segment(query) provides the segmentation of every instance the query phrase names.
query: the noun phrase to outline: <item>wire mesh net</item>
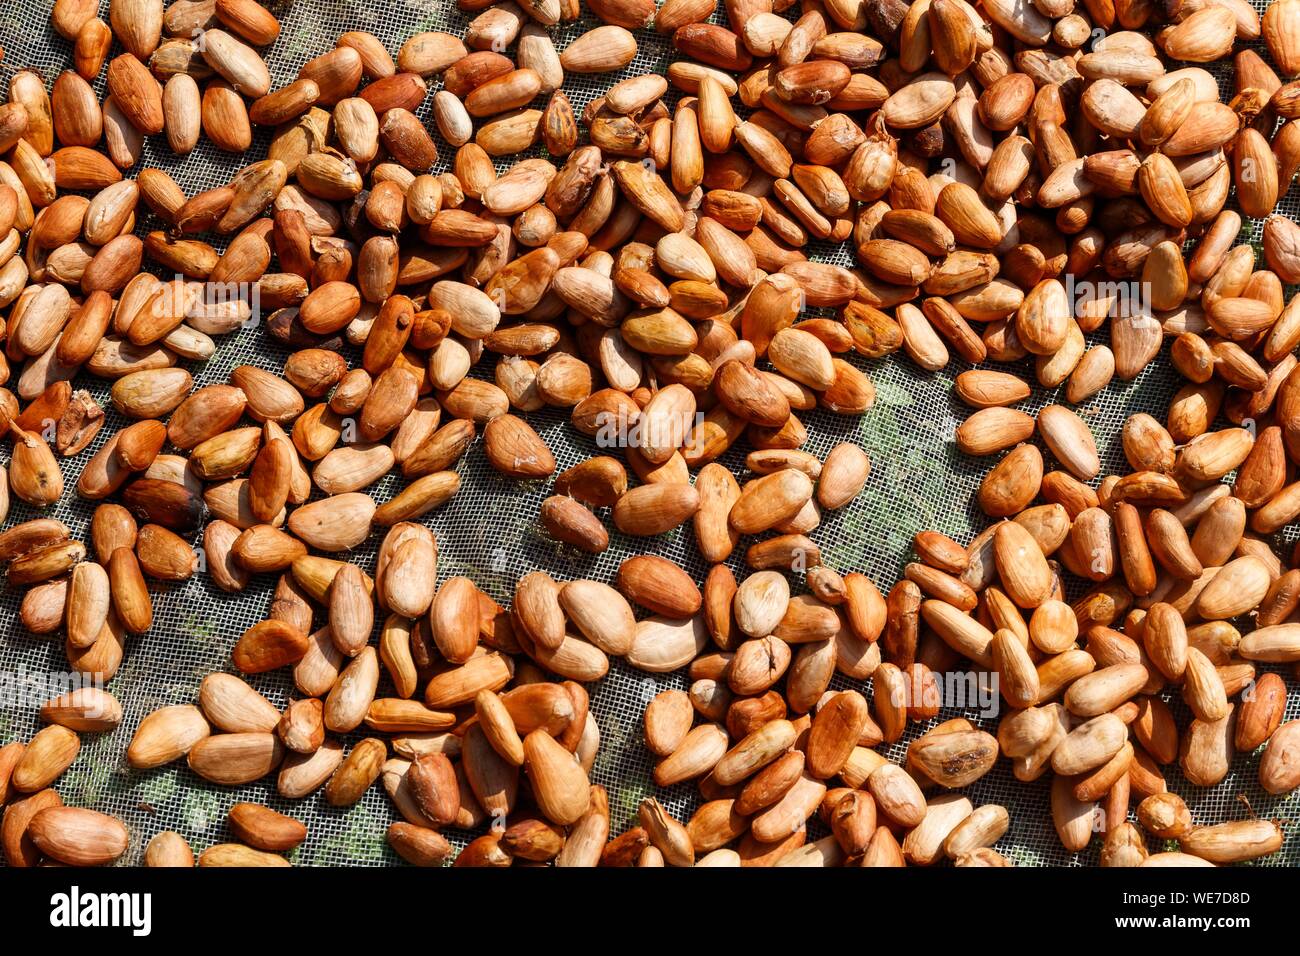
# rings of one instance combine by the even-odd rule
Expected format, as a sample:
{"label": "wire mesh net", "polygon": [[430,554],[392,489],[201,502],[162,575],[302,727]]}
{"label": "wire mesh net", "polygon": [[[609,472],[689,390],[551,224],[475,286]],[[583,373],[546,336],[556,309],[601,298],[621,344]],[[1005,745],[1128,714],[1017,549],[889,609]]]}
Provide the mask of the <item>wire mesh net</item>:
{"label": "wire mesh net", "polygon": [[[331,808],[319,793],[298,802],[279,797],[272,777],[237,789],[210,785],[180,762],[144,773],[126,767],[124,752],[139,721],[157,707],[194,701],[203,676],[230,668],[230,650],[245,629],[266,616],[274,577],[259,576],[240,594],[227,594],[200,573],[177,585],[151,583],[155,612],[151,631],[128,639],[124,664],[109,686],[125,710],[121,726],[113,733],[83,736],[82,752],[56,786],[66,802],[112,813],[127,825],[133,838],[123,863],[138,863],[151,836],[163,830],[177,830],[197,850],[230,839],[225,812],[237,801],[260,802],[303,820],[310,834],[289,859],[313,865],[383,865],[401,862],[384,841],[384,830],[397,815],[378,784],[353,808]],[[850,358],[871,375],[878,391],[874,407],[862,417],[840,417],[820,410],[807,415],[808,450],[822,458],[838,441],[858,442],[871,456],[873,470],[863,493],[812,533],[827,564],[843,573],[860,570],[885,590],[899,577],[914,532],[932,527],[965,542],[987,523],[972,498],[992,459],[972,459],[957,452],[952,433],[968,411],[952,397],[952,379],[967,366],[956,358],[940,373],[923,373],[901,353],[876,362]],[[440,579],[467,574],[499,602],[508,603],[517,577],[539,567],[558,579],[612,579],[621,561],[639,552],[672,558],[701,582],[706,571],[688,527],[654,539],[629,539],[612,529],[609,550],[594,557],[557,545],[541,532],[536,519],[550,482],[519,483],[490,469],[479,442],[456,466],[463,480],[458,495],[422,521],[437,534]],[[602,742],[591,779],[609,790],[613,834],[633,824],[639,798],[654,792],[678,819],[687,819],[700,800],[692,783],[659,790],[650,779],[654,761],[640,739],[643,707],[661,689],[687,686],[684,674],[650,676],[615,660],[607,677],[588,687]],[[279,39],[264,51],[276,87],[292,79],[303,62],[329,49],[340,32],[358,29],[373,32],[394,55],[406,37],[430,29],[462,35],[467,18],[447,0],[392,0],[385,2],[300,1],[270,7],[284,25]],[[975,804],[1000,803],[1010,812],[1010,829],[996,846],[1018,864],[1095,864],[1100,838],[1078,855],[1064,851],[1051,824],[1047,780],[1021,784],[1003,761],[966,791]],[[1115,382],[1078,409],[1095,434],[1105,474],[1128,472],[1118,435],[1126,416],[1144,410],[1161,419],[1179,382],[1166,353],[1133,382]],[[0,13],[1,77],[6,85],[16,69],[36,69],[49,82],[72,62],[70,45],[51,30],[46,0],[12,0]],[[1245,816],[1241,796],[1261,815],[1288,817],[1286,799],[1267,796],[1256,783],[1255,758],[1238,754],[1227,777],[1214,789],[1191,788],[1176,767],[1165,768],[1170,788],[1185,797],[1198,823],[1213,823]],[[18,623],[19,590],[0,589],[0,674],[30,687],[67,668],[62,639],[38,639]],[[268,134],[259,131],[247,156],[218,152],[206,137],[188,157],[175,158],[160,135],[146,143],[140,166],[166,169],[189,195],[226,182],[237,169],[264,154]],[[190,365],[197,386],[226,381],[231,369],[246,363],[279,373],[287,353],[257,325],[224,336],[210,361]],[[577,111],[622,77],[665,72],[673,58],[669,41],[652,30],[638,30],[638,56],[618,75],[566,77],[565,89]],[[547,409],[528,416],[554,453],[560,470],[601,452],[592,440],[575,432],[563,410]],[[108,402],[108,383],[83,375],[76,381],[105,406],[108,421],[91,447],[63,464],[67,488],[104,440],[125,423]],[[0,710],[0,742],[29,738],[39,727],[40,690]],[[93,507],[70,492],[50,512],[86,541]],[[247,678],[279,708],[295,696],[290,675],[285,671]],[[559,50],[598,22],[586,17],[550,31]],[[814,244],[807,252],[816,260],[852,265],[849,248]],[[453,154],[429,119],[429,97],[417,113],[439,141],[442,172]],[[348,557],[373,572],[377,534]],[[1268,863],[1295,863],[1300,853],[1294,834]],[[931,724],[914,725],[886,754],[901,762],[907,743]],[[1058,397],[1038,388],[1020,407],[1032,414]],[[401,487],[391,474],[369,490],[382,503]],[[939,719],[964,715],[992,732],[997,722],[969,710],[944,710]],[[721,461],[739,475],[746,450],[742,442]],[[32,518],[33,510],[15,502],[9,524]],[[742,540],[730,563],[739,576],[747,540]],[[1294,190],[1279,209],[1294,218],[1298,205]],[[474,835],[452,830],[446,835],[459,847]],[[837,675],[832,687],[870,688]],[[1172,700],[1181,727],[1191,718],[1178,700]],[[1286,718],[1300,716],[1300,699],[1292,695]],[[1032,365],[1011,368],[1032,380]],[[145,215],[139,234],[158,226]],[[379,694],[393,692],[385,674]],[[1231,70],[1223,68],[1226,102]],[[1104,328],[1088,344],[1107,341]]]}

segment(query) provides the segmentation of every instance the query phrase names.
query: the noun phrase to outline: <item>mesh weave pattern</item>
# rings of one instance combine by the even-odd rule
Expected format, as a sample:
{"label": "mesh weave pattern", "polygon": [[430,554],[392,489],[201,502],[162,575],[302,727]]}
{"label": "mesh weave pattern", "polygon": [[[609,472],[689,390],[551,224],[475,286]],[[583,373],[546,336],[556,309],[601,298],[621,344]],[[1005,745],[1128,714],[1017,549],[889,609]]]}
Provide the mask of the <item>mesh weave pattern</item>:
{"label": "mesh weave pattern", "polygon": [[[378,784],[354,808],[332,809],[318,793],[300,802],[278,797],[272,778],[241,788],[215,787],[178,764],[143,773],[125,767],[124,751],[142,716],[161,706],[194,701],[203,676],[230,667],[230,650],[241,633],[268,610],[274,578],[262,575],[238,596],[222,593],[201,573],[176,587],[151,582],[156,613],[150,633],[128,640],[126,660],[109,688],[122,702],[126,717],[116,733],[84,737],[80,757],[57,785],[66,803],[97,808],[123,819],[133,838],[123,862],[138,863],[149,839],[160,830],[176,829],[198,850],[232,838],[223,824],[227,809],[238,800],[258,801],[304,820],[310,836],[290,858],[302,864],[367,865],[399,863],[382,836],[395,811]],[[822,458],[837,441],[856,441],[869,451],[874,467],[864,493],[813,531],[826,563],[842,572],[863,571],[885,590],[899,575],[912,533],[934,527],[965,541],[986,522],[971,498],[992,460],[973,460],[957,452],[952,431],[968,412],[951,395],[951,379],[966,366],[957,359],[939,374],[922,373],[902,354],[866,364],[879,392],[875,407],[862,418],[841,418],[821,411],[807,415],[809,450]],[[438,535],[439,578],[467,574],[499,601],[508,602],[518,576],[540,567],[559,579],[582,577],[611,580],[621,560],[635,553],[656,553],[674,559],[701,581],[705,572],[688,528],[656,539],[627,539],[611,528],[610,550],[594,558],[559,547],[539,532],[536,515],[550,483],[519,484],[492,471],[478,442],[457,466],[463,480],[458,496],[423,521]],[[276,87],[293,78],[302,62],[329,49],[339,32],[368,29],[395,55],[403,40],[421,30],[441,29],[462,36],[466,18],[447,0],[391,0],[385,2],[301,1],[272,8],[283,24],[282,35],[265,53]],[[684,675],[650,676],[615,661],[608,677],[589,688],[602,740],[593,780],[609,789],[614,834],[630,825],[640,796],[653,791],[651,758],[641,742],[640,718],[645,703],[663,687],[685,687]],[[1078,856],[1064,852],[1051,825],[1046,782],[1020,784],[1005,760],[968,790],[974,803],[1000,802],[1010,811],[1011,829],[997,846],[1020,864],[1093,863],[1100,839]],[[1095,432],[1105,474],[1127,472],[1118,433],[1126,416],[1144,410],[1161,418],[1178,383],[1164,356],[1133,383],[1114,383],[1079,410]],[[70,46],[50,29],[46,0],[11,0],[0,14],[0,40],[6,51],[0,74],[6,85],[16,69],[36,68],[49,82],[71,63]],[[1189,787],[1176,768],[1167,768],[1170,787],[1186,797],[1198,822],[1208,823],[1243,817],[1242,794],[1261,815],[1292,816],[1257,787],[1253,758],[1239,755],[1225,781],[1209,791]],[[165,168],[189,194],[221,183],[266,149],[266,133],[259,133],[248,157],[218,153],[206,138],[188,158],[174,158],[160,135],[147,143],[142,165]],[[37,639],[16,622],[21,593],[7,588],[0,591],[0,672],[59,672],[67,668],[61,641]],[[196,386],[225,381],[231,369],[244,363],[279,372],[286,353],[255,326],[224,337],[211,361],[192,367]],[[623,76],[665,71],[672,59],[670,43],[651,30],[641,30],[636,60],[621,75],[567,77],[565,87],[577,111]],[[574,432],[562,411],[546,410],[528,417],[555,453],[560,470],[598,453],[593,441]],[[68,488],[104,439],[124,423],[109,404],[107,383],[83,376],[76,386],[89,388],[109,414],[98,441],[63,467]],[[40,726],[35,704],[0,710],[0,742],[29,738]],[[86,541],[92,506],[69,492],[51,512]],[[282,672],[248,679],[278,707],[294,693],[289,674]],[[692,783],[658,793],[670,811],[684,821],[698,803]],[[586,18],[552,30],[559,50],[596,22]],[[850,265],[849,249],[813,246],[811,257]],[[378,534],[349,557],[372,571]],[[380,502],[395,493],[400,483],[391,475],[370,490]],[[1271,862],[1296,862],[1300,844],[1292,838]],[[1056,397],[1039,389],[1021,408],[1032,413]],[[915,726],[888,754],[901,761],[907,742],[925,728]],[[743,468],[743,447],[722,460],[738,474]],[[9,523],[31,518],[31,509],[16,502]],[[442,157],[436,172],[445,169],[453,151],[439,139]],[[1294,217],[1298,204],[1292,192],[1281,209]],[[1293,696],[1287,717],[1300,716],[1300,702]],[[433,130],[427,99],[419,114]],[[459,846],[470,836],[452,831],[448,836]],[[1180,726],[1191,718],[1175,701]],[[1033,380],[1031,365],[1014,370]],[[155,227],[145,215],[140,234]],[[385,675],[379,694],[392,692]]]}

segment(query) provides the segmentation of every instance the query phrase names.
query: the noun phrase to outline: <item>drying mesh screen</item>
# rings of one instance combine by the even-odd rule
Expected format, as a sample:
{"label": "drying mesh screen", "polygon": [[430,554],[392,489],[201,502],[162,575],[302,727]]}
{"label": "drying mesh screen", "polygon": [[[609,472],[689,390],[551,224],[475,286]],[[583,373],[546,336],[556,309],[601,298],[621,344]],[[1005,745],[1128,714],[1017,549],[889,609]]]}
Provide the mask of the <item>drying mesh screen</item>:
{"label": "drying mesh screen", "polygon": [[[283,800],[270,779],[240,788],[218,788],[178,764],[142,773],[126,768],[123,755],[138,721],[157,707],[194,701],[202,677],[230,667],[230,649],[244,630],[267,614],[274,577],[261,575],[242,594],[224,594],[201,573],[179,585],[152,584],[155,615],[150,633],[128,639],[125,663],[109,686],[126,714],[116,733],[83,737],[82,754],[56,785],[67,803],[109,812],[127,823],[133,840],[123,862],[138,863],[149,839],[160,830],[177,830],[198,850],[231,839],[223,819],[235,801],[258,801],[303,820],[310,836],[290,857],[302,865],[374,865],[400,862],[383,840],[386,827],[396,816],[378,783],[353,808],[331,808],[318,793],[302,801]],[[986,523],[971,497],[992,460],[975,460],[956,452],[952,431],[968,412],[952,397],[951,380],[967,366],[956,359],[939,374],[922,373],[902,354],[879,361],[851,360],[870,371],[878,392],[875,406],[861,418],[842,418],[820,411],[807,415],[808,450],[822,457],[839,441],[856,441],[870,453],[873,471],[863,494],[812,532],[826,563],[842,572],[862,571],[885,590],[898,578],[914,532],[932,527],[966,541]],[[461,491],[425,521],[439,539],[439,578],[467,574],[499,601],[508,602],[517,577],[541,567],[555,577],[611,580],[620,562],[634,553],[656,553],[677,561],[701,581],[705,572],[688,528],[656,539],[627,539],[613,529],[609,551],[593,558],[558,547],[538,530],[537,515],[549,482],[516,483],[492,471],[478,442],[460,462]],[[395,55],[404,39],[426,29],[462,34],[466,19],[448,0],[399,0],[359,3],[303,0],[271,7],[283,24],[282,35],[265,53],[276,87],[293,78],[303,62],[327,50],[346,29],[368,29]],[[608,677],[589,689],[602,740],[592,780],[608,788],[614,834],[634,821],[637,801],[653,788],[650,756],[641,743],[640,718],[645,703],[662,688],[685,686],[685,675],[650,676],[615,661]],[[1021,865],[1095,863],[1100,839],[1077,856],[1063,851],[1051,824],[1046,780],[1022,785],[1004,760],[967,791],[976,805],[997,802],[1010,810],[1011,828],[997,846]],[[1168,367],[1166,352],[1134,382],[1115,382],[1079,409],[1096,436],[1105,474],[1127,472],[1118,436],[1125,417],[1144,410],[1162,419],[1178,378]],[[49,83],[71,63],[70,46],[49,28],[47,0],[11,0],[0,13],[1,77],[6,85],[17,68],[37,69]],[[1214,823],[1246,816],[1242,795],[1260,815],[1294,817],[1286,800],[1266,796],[1257,784],[1254,757],[1239,755],[1224,782],[1212,789],[1191,788],[1176,767],[1166,768],[1170,787],[1186,798],[1198,823]],[[16,619],[21,593],[7,587],[0,590],[0,674],[32,676],[67,670],[62,643],[27,634]],[[141,165],[165,168],[189,194],[226,182],[239,167],[264,154],[266,135],[261,133],[248,157],[220,153],[204,138],[193,154],[177,160],[159,136],[147,143]],[[287,353],[256,326],[225,336],[211,361],[191,366],[196,386],[225,381],[231,369],[246,363],[278,372]],[[618,76],[569,76],[564,87],[578,111],[620,77],[665,71],[673,58],[669,42],[651,30],[639,30],[639,55]],[[599,452],[592,441],[569,428],[564,411],[547,410],[528,416],[555,454],[560,470]],[[110,408],[107,383],[82,375],[75,385],[88,388],[108,411],[108,422],[93,446],[63,465],[68,489],[103,440],[125,422]],[[0,743],[29,738],[39,727],[38,699],[0,708]],[[92,506],[69,492],[51,512],[86,541]],[[287,671],[248,679],[278,707],[294,694]],[[692,784],[683,784],[656,794],[683,821],[699,803]],[[587,16],[552,30],[558,50],[597,22]],[[849,249],[815,245],[809,254],[823,261],[852,264]],[[372,571],[378,534],[349,557]],[[381,503],[400,487],[391,474],[370,490]],[[1038,389],[1021,407],[1032,414],[1056,397]],[[1295,863],[1300,853],[1294,837],[1270,863]],[[887,752],[897,762],[922,727],[914,728]],[[744,449],[736,448],[722,461],[738,473],[743,468]],[[9,524],[33,517],[32,509],[16,502]],[[1291,191],[1280,210],[1297,215],[1296,191]],[[472,836],[452,830],[448,835],[458,847]],[[443,171],[453,151],[439,139]],[[1300,701],[1293,696],[1286,717],[1300,716]],[[1181,726],[1190,719],[1184,706],[1173,702]],[[1032,380],[1033,366],[1024,362],[1016,371]],[[963,712],[991,732],[997,724]],[[427,99],[418,114],[432,127]],[[139,234],[157,226],[145,214]],[[1230,69],[1221,71],[1227,100]],[[392,693],[385,676],[379,693]],[[1088,343],[1106,341],[1104,329]],[[851,686],[837,675],[835,688]]]}

